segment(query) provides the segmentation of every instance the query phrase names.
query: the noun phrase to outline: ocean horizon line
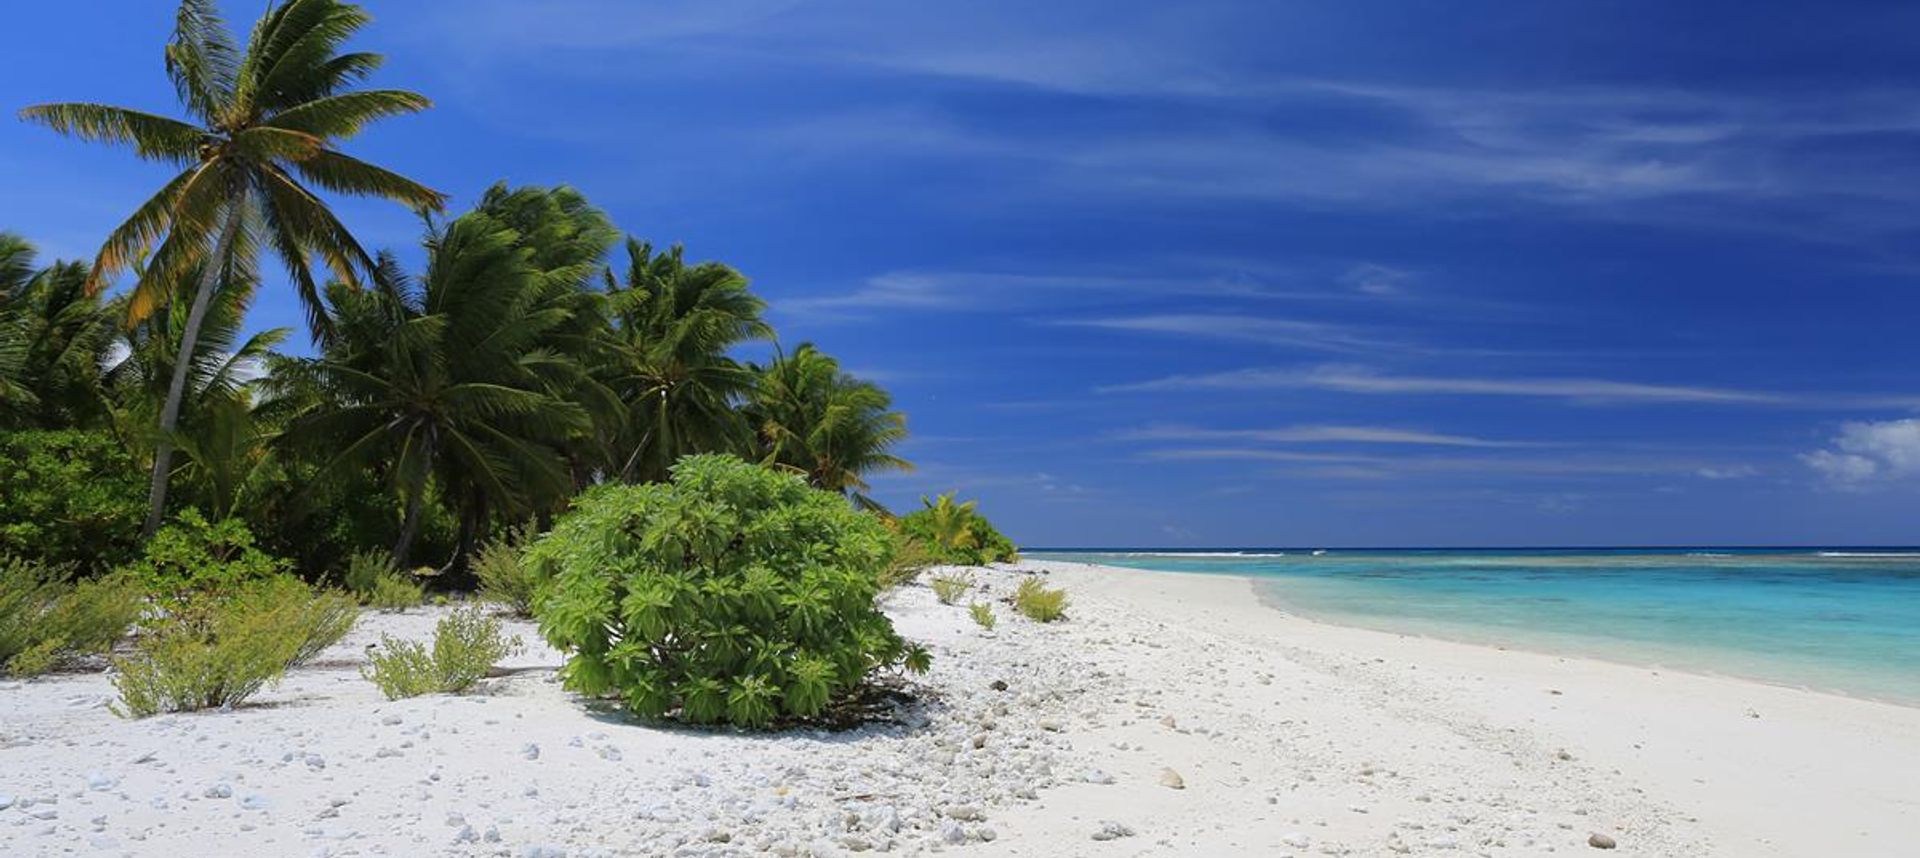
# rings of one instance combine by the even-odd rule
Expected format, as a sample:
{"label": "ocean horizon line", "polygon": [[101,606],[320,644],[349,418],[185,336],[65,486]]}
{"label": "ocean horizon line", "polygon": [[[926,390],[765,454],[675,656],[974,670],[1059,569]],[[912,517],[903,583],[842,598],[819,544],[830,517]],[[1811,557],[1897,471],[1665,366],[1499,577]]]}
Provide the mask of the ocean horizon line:
{"label": "ocean horizon line", "polygon": [[1305,545],[1291,546],[1022,546],[1021,551],[1027,553],[1091,553],[1230,554],[1300,552],[1491,552],[1496,551],[1519,552],[1633,551],[1648,552],[1701,552],[1706,551],[1798,553],[1841,552],[1920,552],[1920,545],[1760,544],[1748,545],[1718,544],[1650,544],[1646,545],[1545,545],[1381,546]]}

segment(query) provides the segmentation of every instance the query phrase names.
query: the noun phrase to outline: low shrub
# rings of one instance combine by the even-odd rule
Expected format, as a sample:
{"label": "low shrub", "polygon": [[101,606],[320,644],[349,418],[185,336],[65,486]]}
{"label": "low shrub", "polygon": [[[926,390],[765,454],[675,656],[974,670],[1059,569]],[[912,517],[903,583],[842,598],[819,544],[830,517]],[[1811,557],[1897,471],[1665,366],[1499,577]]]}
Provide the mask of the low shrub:
{"label": "low shrub", "polygon": [[898,532],[898,519],[882,519],[894,531],[893,550],[887,562],[883,567],[878,582],[882,590],[890,590],[912,582],[927,569],[939,563],[923,540]]}
{"label": "low shrub", "polygon": [[997,619],[989,603],[975,602],[969,605],[969,614],[975,623],[982,628],[991,631],[997,623]]}
{"label": "low shrub", "polygon": [[479,595],[484,600],[501,605],[518,617],[531,617],[541,582],[535,573],[535,567],[523,561],[523,546],[530,528],[515,528],[504,537],[487,542],[478,552],[472,562],[472,569],[479,585]]}
{"label": "low shrub", "polygon": [[72,582],[67,573],[24,559],[0,560],[0,672],[17,676],[35,676],[57,668],[81,656],[108,651],[127,631],[143,610],[139,588],[119,577]]}
{"label": "low shrub", "polygon": [[424,587],[395,568],[387,552],[375,548],[353,553],[341,578],[345,587],[362,604],[383,611],[402,611],[420,605],[426,600]]}
{"label": "low shrub", "polygon": [[931,578],[929,584],[941,604],[950,605],[957,604],[962,597],[974,587],[974,580],[970,575],[947,573]]}
{"label": "low shrub", "polygon": [[1014,597],[1014,607],[1020,613],[1038,622],[1052,622],[1062,617],[1068,604],[1067,594],[1064,589],[1048,588],[1042,584],[1038,578],[1027,578],[1020,583]]}
{"label": "low shrub", "polygon": [[291,562],[259,550],[247,525],[236,517],[210,523],[198,510],[186,509],[171,523],[161,528],[145,546],[140,557],[126,568],[130,575],[166,605],[175,606],[186,603],[224,598],[256,584],[280,576],[291,568]]}
{"label": "low shrub", "polygon": [[371,662],[361,673],[390,700],[433,693],[462,693],[484,677],[494,664],[521,648],[521,639],[503,637],[499,620],[485,617],[476,608],[456,611],[437,623],[431,649],[419,642],[402,640],[383,635],[379,651],[371,656]]}
{"label": "low shrub", "polygon": [[978,501],[956,502],[953,492],[932,499],[922,498],[923,507],[899,519],[899,530],[905,537],[921,541],[933,558],[942,564],[982,566],[998,562],[1017,562],[1019,558],[1016,546],[977,511]]}
{"label": "low shrub", "polygon": [[395,571],[379,577],[371,591],[364,596],[364,604],[381,611],[399,612],[422,605],[425,600],[425,587],[402,573]]}
{"label": "low shrub", "polygon": [[189,605],[153,626],[130,657],[114,660],[114,683],[121,696],[113,711],[125,717],[144,717],[160,713],[234,707],[345,636],[359,612],[352,598],[337,592],[315,592],[289,575],[260,581],[223,596],[199,596],[204,602]]}
{"label": "low shrub", "polygon": [[638,717],[654,719],[675,715],[689,722],[765,727],[779,721],[814,719],[857,690],[882,668],[926,669],[926,651],[903,641],[875,605],[879,578],[892,550],[890,533],[875,517],[854,511],[842,496],[810,488],[801,478],[726,456],[701,454],[676,463],[669,484],[601,486],[586,492],[526,554],[550,583],[536,611],[544,637],[569,657],[561,675],[568,688],[589,695],[616,695]]}
{"label": "low shrub", "polygon": [[116,568],[138,555],[140,528],[147,508],[144,470],[133,462],[122,443],[106,432],[64,430],[0,432],[0,555],[31,559],[55,566],[70,565],[85,574]]}

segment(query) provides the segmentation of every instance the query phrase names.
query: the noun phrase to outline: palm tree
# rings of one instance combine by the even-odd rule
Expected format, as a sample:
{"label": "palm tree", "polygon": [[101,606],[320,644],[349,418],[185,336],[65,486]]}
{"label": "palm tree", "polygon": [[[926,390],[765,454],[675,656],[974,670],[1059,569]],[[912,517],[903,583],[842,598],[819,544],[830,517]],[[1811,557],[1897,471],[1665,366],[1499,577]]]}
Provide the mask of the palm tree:
{"label": "palm tree", "polygon": [[923,496],[922,501],[932,538],[938,547],[952,551],[972,549],[979,546],[979,536],[973,529],[978,503],[974,501],[955,503],[956,492],[949,492],[932,499]]}
{"label": "palm tree", "polygon": [[547,393],[556,379],[574,370],[566,357],[541,347],[542,339],[568,318],[540,304],[542,275],[520,235],[483,212],[473,212],[428,235],[429,260],[424,280],[417,284],[384,256],[373,289],[355,291],[339,283],[329,289],[334,334],[318,359],[281,361],[270,382],[280,394],[312,403],[285,430],[289,444],[330,451],[316,481],[353,467],[384,467],[403,500],[402,527],[392,551],[396,564],[405,565],[429,494],[436,491],[457,509],[461,530],[460,546],[449,566],[457,564],[496,516],[516,520],[565,496],[572,485],[560,450],[587,427],[581,408]]}
{"label": "palm tree", "polygon": [[[263,423],[254,419],[252,388],[260,379],[274,350],[291,332],[285,328],[267,329],[242,338],[246,307],[259,282],[249,273],[237,272],[220,280],[202,318],[191,359],[181,361],[188,325],[179,305],[164,305],[140,322],[120,332],[121,359],[105,370],[104,376],[112,402],[113,419],[122,437],[134,448],[156,447],[164,441],[185,455],[187,462],[178,472],[203,490],[199,498],[216,519],[228,517],[239,501],[241,490],[265,461],[267,436]],[[186,379],[177,408],[177,428],[163,438],[155,436],[156,417],[164,408],[174,379],[183,373]]]}
{"label": "palm tree", "polygon": [[44,268],[35,268],[35,252],[30,244],[16,236],[0,232],[0,428],[68,428],[97,426],[105,422],[106,410],[101,384],[101,368],[113,335],[112,310],[84,288],[86,269],[81,263],[59,262]]}
{"label": "palm tree", "polygon": [[[326,338],[326,317],[309,263],[316,256],[343,282],[353,284],[374,261],[307,184],[338,193],[391,199],[421,210],[440,209],[444,196],[402,176],[343,154],[334,146],[375,120],[427,109],[429,100],[409,91],[353,89],[383,62],[377,53],[339,53],[342,44],[371,19],[360,7],[335,0],[283,0],[259,19],[244,50],[237,45],[211,0],[181,0],[166,57],[166,70],[191,121],[95,103],[46,104],[23,109],[22,118],[84,140],[132,146],[138,156],[183,168],[109,236],[96,258],[86,283],[93,293],[152,250],[126,307],[134,322],[176,298],[189,270],[198,269],[181,349],[192,355],[209,301],[236,257],[249,256],[265,241],[287,266],[317,337]],[[163,519],[175,430],[189,362],[178,362],[159,419],[146,531],[150,535]]]}
{"label": "palm tree", "polygon": [[624,406],[624,422],[608,445],[610,474],[625,482],[665,481],[673,462],[691,453],[751,450],[751,434],[737,408],[753,387],[753,372],[728,354],[732,348],[746,341],[772,338],[772,328],[761,318],[766,304],[749,290],[746,278],[726,265],[711,262],[688,266],[680,245],[656,255],[651,245],[631,238],[627,243],[629,262],[624,284],[606,271],[607,302],[614,325],[607,354],[596,375]]}
{"label": "palm tree", "polygon": [[888,451],[906,437],[905,415],[891,409],[891,399],[884,389],[840,371],[839,363],[810,344],[803,344],[790,355],[777,356],[769,365],[753,367],[758,381],[746,412],[757,434],[765,462],[805,474],[815,487],[848,495],[859,507],[881,509],[866,493],[871,489],[864,476],[875,471],[911,470],[912,464]]}

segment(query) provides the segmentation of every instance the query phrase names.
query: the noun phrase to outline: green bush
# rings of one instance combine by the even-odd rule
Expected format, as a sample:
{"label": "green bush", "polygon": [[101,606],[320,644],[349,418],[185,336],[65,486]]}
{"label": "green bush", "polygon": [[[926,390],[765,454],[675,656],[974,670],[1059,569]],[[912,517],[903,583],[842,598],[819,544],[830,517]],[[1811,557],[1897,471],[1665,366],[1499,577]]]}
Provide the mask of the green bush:
{"label": "green bush", "polygon": [[132,577],[169,605],[223,598],[285,573],[292,567],[289,561],[268,554],[256,547],[252,533],[243,521],[232,518],[213,523],[196,510],[187,508],[171,523],[161,528],[144,548],[141,556],[126,568]]}
{"label": "green bush", "polygon": [[221,597],[204,593],[150,629],[132,656],[114,660],[114,683],[121,696],[113,710],[125,717],[144,717],[160,713],[236,706],[343,637],[351,628],[359,609],[346,594],[314,591],[288,575],[252,583]]}
{"label": "green bush", "polygon": [[479,595],[484,600],[502,605],[516,616],[531,617],[540,585],[534,566],[524,561],[523,554],[527,528],[516,528],[504,538],[489,541],[479,550],[472,561],[472,569],[479,585]]}
{"label": "green bush", "polygon": [[57,668],[77,657],[106,651],[124,635],[143,609],[139,589],[119,577],[72,582],[66,574],[23,559],[0,560],[0,672],[21,676],[36,675]]}
{"label": "green bush", "polygon": [[453,612],[437,624],[431,650],[420,642],[399,640],[383,634],[380,650],[371,656],[371,662],[362,672],[389,700],[434,693],[461,693],[483,678],[495,663],[520,649],[521,639],[503,637],[499,620],[483,616],[477,608]]}
{"label": "green bush", "polygon": [[981,566],[998,562],[1017,562],[1019,558],[1016,546],[977,511],[978,501],[956,503],[952,492],[933,499],[922,498],[923,507],[899,519],[899,531],[906,538],[920,542],[933,559],[940,563],[971,566]]}
{"label": "green bush", "polygon": [[962,596],[972,589],[974,583],[973,576],[955,573],[945,573],[931,578],[929,584],[940,603],[946,605],[956,605]]}
{"label": "green bush", "polygon": [[723,455],[688,456],[673,467],[670,484],[600,486],[582,495],[550,532],[529,546],[527,558],[551,584],[536,610],[545,639],[569,656],[561,674],[568,688],[590,695],[616,694],[637,716],[652,719],[677,714],[686,721],[764,727],[778,721],[816,718],[885,668],[926,669],[926,651],[903,641],[875,605],[880,575],[892,550],[890,533],[875,517],[854,511],[842,496],[809,488],[802,479]]}
{"label": "green bush", "polygon": [[898,519],[887,518],[882,521],[894,531],[893,550],[888,561],[883,567],[878,581],[883,590],[889,590],[912,582],[927,569],[939,563],[923,540],[898,532]]}
{"label": "green bush", "polygon": [[346,589],[362,604],[383,611],[401,611],[421,605],[425,600],[424,587],[391,565],[390,553],[377,549],[367,549],[351,555],[341,579]]}
{"label": "green bush", "polygon": [[969,616],[983,629],[990,630],[994,628],[997,623],[997,619],[990,605],[986,603],[976,602],[969,605]]}
{"label": "green bush", "polygon": [[1044,586],[1038,578],[1027,578],[1020,583],[1014,597],[1014,606],[1018,612],[1038,622],[1052,622],[1063,616],[1068,603],[1066,591],[1062,589],[1051,589]]}
{"label": "green bush", "polygon": [[53,565],[72,565],[88,573],[114,568],[135,557],[139,549],[139,532],[147,507],[144,468],[134,462],[119,441],[106,432],[68,431],[25,431],[0,433],[0,555],[34,559]]}

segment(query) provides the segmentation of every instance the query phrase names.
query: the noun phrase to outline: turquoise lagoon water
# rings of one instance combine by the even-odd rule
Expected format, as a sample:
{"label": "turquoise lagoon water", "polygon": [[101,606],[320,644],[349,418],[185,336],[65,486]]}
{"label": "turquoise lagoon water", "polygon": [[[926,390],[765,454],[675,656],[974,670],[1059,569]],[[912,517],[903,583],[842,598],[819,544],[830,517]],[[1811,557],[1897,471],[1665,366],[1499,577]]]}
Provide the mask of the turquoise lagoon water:
{"label": "turquoise lagoon water", "polygon": [[1867,549],[1521,550],[1282,551],[1251,550],[1208,552],[1098,551],[1029,551],[1035,559],[1074,561],[1161,571],[1224,574],[1256,578],[1263,595],[1278,607],[1327,621],[1404,633],[1744,677],[1920,706],[1920,550]]}

